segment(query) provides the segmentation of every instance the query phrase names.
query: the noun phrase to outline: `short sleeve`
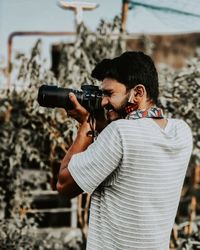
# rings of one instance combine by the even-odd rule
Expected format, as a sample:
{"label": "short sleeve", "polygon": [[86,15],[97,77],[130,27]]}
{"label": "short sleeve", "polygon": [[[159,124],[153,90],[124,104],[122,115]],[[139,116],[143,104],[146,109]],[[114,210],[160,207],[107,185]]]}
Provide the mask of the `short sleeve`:
{"label": "short sleeve", "polygon": [[122,143],[121,138],[118,127],[116,122],[113,122],[107,126],[100,134],[95,142],[88,147],[86,151],[73,155],[69,163],[68,168],[70,173],[74,179],[77,184],[79,185],[82,190],[86,192],[91,193],[112,173],[119,165],[122,158]]}

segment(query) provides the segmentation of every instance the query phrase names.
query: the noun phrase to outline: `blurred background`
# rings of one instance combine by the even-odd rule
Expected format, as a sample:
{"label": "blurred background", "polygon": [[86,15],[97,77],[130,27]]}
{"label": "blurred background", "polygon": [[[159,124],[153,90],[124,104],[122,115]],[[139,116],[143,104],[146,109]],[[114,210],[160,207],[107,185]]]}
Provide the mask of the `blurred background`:
{"label": "blurred background", "polygon": [[90,198],[87,193],[70,200],[58,194],[55,188],[60,161],[68,149],[76,135],[76,122],[67,116],[62,109],[50,109],[39,107],[37,100],[38,88],[43,84],[56,85],[60,87],[79,89],[84,83],[99,85],[100,83],[91,78],[90,74],[94,66],[103,59],[114,57],[127,50],[139,50],[145,52],[153,58],[159,73],[160,89],[160,104],[168,117],[174,117],[184,119],[192,129],[194,141],[194,147],[184,184],[174,226],[172,231],[170,245],[170,249],[200,249],[200,105],[200,0],[187,0],[108,0],[85,1],[55,0],[38,0],[34,1],[26,0],[0,0],[0,169],[0,245],[2,249],[85,249],[88,222]]}

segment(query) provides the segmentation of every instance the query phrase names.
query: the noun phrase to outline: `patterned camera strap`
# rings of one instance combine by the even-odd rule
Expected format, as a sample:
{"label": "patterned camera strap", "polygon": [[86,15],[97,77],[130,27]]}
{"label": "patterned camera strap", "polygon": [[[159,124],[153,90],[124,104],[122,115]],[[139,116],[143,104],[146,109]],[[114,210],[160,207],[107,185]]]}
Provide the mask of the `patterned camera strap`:
{"label": "patterned camera strap", "polygon": [[155,107],[151,107],[150,109],[146,110],[136,110],[131,112],[127,115],[126,119],[132,119],[149,118],[153,118],[160,119],[164,118],[163,110],[161,108]]}

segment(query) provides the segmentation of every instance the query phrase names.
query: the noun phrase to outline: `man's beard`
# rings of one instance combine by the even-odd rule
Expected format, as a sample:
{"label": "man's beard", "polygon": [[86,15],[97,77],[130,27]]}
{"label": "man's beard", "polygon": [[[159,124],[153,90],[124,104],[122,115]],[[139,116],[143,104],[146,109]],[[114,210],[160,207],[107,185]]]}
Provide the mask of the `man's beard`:
{"label": "man's beard", "polygon": [[[105,111],[106,115],[105,113],[106,118],[109,123],[115,120],[126,118],[122,115],[124,114],[124,109],[126,106],[128,101],[128,97],[125,97],[125,98],[120,107],[121,108],[115,108],[110,104],[106,105],[105,107],[106,113]],[[112,115],[112,119],[110,119],[111,112],[113,112]],[[110,116],[109,114],[110,112]]]}

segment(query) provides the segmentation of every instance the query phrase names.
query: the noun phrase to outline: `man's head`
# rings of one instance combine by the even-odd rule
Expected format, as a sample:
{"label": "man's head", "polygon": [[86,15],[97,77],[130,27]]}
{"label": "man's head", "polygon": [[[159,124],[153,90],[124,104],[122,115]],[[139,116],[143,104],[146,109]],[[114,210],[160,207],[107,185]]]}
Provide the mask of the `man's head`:
{"label": "man's head", "polygon": [[112,121],[117,117],[116,113],[121,114],[128,101],[134,103],[135,109],[142,108],[148,104],[157,104],[158,94],[159,94],[158,85],[158,75],[154,64],[151,58],[147,55],[142,52],[126,52],[121,55],[113,59],[105,59],[98,64],[96,66],[92,72],[92,77],[102,81],[102,88],[104,96],[102,102],[102,106],[108,110],[108,119]]}

